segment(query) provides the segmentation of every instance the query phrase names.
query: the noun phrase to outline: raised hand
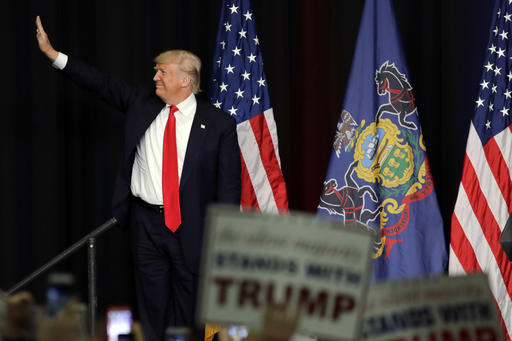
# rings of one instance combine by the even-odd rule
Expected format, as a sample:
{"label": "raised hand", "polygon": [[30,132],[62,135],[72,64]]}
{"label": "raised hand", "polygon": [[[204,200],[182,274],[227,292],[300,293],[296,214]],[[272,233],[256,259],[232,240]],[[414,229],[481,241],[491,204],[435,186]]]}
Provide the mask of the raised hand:
{"label": "raised hand", "polygon": [[41,20],[39,16],[37,16],[35,21],[37,29],[36,30],[36,36],[40,50],[53,62],[54,62],[58,55],[58,51],[57,51],[53,48],[45,31],[42,25]]}

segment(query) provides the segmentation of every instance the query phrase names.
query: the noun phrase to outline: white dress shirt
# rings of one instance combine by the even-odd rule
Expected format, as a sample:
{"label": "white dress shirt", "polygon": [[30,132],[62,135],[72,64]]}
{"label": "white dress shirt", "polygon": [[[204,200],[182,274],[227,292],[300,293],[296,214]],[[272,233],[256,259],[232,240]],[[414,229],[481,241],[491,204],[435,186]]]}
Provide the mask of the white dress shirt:
{"label": "white dress shirt", "polygon": [[[148,203],[156,205],[163,205],[162,178],[163,138],[166,125],[170,110],[170,105],[165,105],[155,119],[148,128],[138,144],[132,169],[131,186],[131,191],[133,195],[139,197]],[[176,105],[179,110],[174,113],[176,120],[176,138],[178,162],[178,173],[180,181],[190,132],[197,106],[197,102],[194,94],[192,94],[180,103]],[[68,56],[59,52],[58,56],[51,66],[60,69],[64,69],[68,60]]]}
{"label": "white dress shirt", "polygon": [[[138,144],[132,169],[131,188],[132,194],[151,204],[159,205],[163,205],[162,178],[163,138],[166,125],[170,110],[170,106],[166,105],[151,124],[148,128]],[[178,162],[178,173],[180,181],[189,137],[193,120],[196,112],[197,102],[193,93],[189,97],[177,105],[179,110],[174,113],[176,120],[176,138]]]}

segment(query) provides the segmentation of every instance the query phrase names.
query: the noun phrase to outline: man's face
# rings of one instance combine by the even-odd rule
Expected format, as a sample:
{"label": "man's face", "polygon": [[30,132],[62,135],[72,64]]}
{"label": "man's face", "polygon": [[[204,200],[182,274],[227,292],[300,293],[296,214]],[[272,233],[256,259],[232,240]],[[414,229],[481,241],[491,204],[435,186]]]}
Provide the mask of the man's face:
{"label": "man's face", "polygon": [[188,81],[186,76],[179,68],[177,64],[171,63],[165,64],[158,64],[154,67],[155,71],[155,75],[153,78],[156,87],[155,91],[156,95],[169,105],[176,105],[184,99],[183,97],[188,85]]}

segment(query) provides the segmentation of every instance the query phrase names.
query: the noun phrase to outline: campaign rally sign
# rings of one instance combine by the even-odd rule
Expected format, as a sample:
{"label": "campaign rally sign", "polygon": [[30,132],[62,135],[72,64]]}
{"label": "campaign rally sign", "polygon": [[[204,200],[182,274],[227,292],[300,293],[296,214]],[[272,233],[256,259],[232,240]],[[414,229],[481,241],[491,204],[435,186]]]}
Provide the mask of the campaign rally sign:
{"label": "campaign rally sign", "polygon": [[371,233],[355,228],[347,228],[338,223],[319,220],[313,216],[295,213],[287,216],[267,215],[256,213],[242,213],[239,208],[220,206],[211,206],[208,213],[201,276],[198,320],[203,323],[243,324],[256,329],[260,328],[263,313],[269,304],[287,303],[290,311],[302,311],[297,331],[314,335],[325,339],[360,340],[362,313],[364,309],[371,269],[371,250],[373,237]]}
{"label": "campaign rally sign", "polygon": [[362,339],[370,341],[442,341],[449,340],[480,341],[490,341],[503,340],[503,335],[496,317],[495,306],[490,291],[486,275],[480,274],[456,277],[439,276],[400,281],[384,282],[371,285],[367,300],[363,326]]}

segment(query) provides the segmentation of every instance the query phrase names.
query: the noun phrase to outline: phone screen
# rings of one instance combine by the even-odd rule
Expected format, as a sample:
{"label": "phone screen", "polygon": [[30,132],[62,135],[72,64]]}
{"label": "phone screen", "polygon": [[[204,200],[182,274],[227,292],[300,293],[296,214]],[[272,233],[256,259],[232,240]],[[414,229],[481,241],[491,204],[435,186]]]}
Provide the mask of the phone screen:
{"label": "phone screen", "polygon": [[[131,330],[132,320],[132,312],[130,307],[111,307],[107,309],[107,331],[108,341],[118,341],[118,336],[121,334],[130,334]],[[123,340],[131,340],[126,338]]]}
{"label": "phone screen", "polygon": [[70,299],[72,295],[72,290],[74,282],[74,279],[72,275],[68,273],[53,273],[49,275],[46,296],[46,311],[49,316],[56,316],[59,311],[67,304]]}

